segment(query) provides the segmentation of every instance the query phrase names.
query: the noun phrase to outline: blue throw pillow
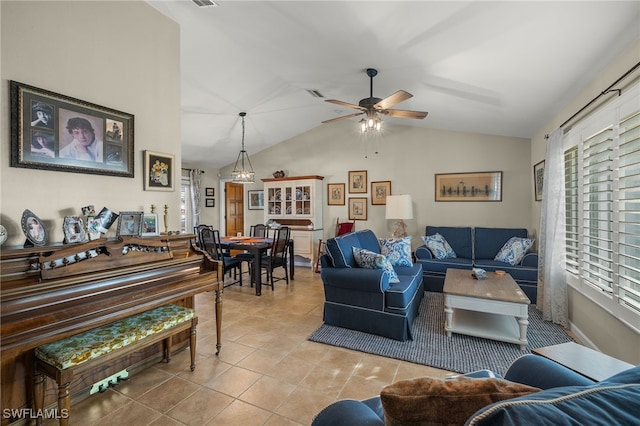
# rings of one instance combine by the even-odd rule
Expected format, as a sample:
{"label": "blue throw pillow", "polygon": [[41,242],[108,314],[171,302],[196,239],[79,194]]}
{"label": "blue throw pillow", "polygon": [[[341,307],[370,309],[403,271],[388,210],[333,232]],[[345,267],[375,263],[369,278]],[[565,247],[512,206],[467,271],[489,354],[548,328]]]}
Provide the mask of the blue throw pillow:
{"label": "blue throw pillow", "polygon": [[494,259],[495,261],[499,261],[513,265],[519,264],[522,260],[522,259],[532,246],[535,240],[527,238],[511,237],[500,250]]}
{"label": "blue throw pillow", "polygon": [[353,247],[353,255],[357,265],[362,268],[369,269],[380,269],[388,272],[390,276],[389,283],[400,283],[398,276],[390,262],[384,255],[367,250]]}
{"label": "blue throw pillow", "polygon": [[402,238],[380,239],[381,253],[387,257],[393,266],[405,266],[412,267],[413,265],[411,255],[411,237]]}
{"label": "blue throw pillow", "polygon": [[441,234],[437,233],[436,234],[422,237],[425,245],[431,252],[436,259],[456,258],[457,256],[455,252],[448,243],[444,237]]}

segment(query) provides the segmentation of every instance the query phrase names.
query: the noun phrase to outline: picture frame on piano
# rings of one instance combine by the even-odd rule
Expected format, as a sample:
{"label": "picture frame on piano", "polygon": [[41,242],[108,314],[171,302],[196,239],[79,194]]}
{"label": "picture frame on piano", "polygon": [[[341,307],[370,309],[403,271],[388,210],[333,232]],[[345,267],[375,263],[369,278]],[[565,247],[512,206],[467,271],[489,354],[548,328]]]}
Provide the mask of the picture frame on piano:
{"label": "picture frame on piano", "polygon": [[65,216],[63,221],[64,243],[69,244],[87,242],[88,240],[87,234],[85,231],[84,223],[82,218],[78,216]]}
{"label": "picture frame on piano", "polygon": [[142,234],[140,234],[144,237],[151,236],[158,236],[159,234],[158,218],[158,214],[152,213],[145,213],[143,217]]}
{"label": "picture frame on piano", "polygon": [[127,236],[131,236],[140,237],[142,233],[143,222],[143,218],[144,214],[142,211],[124,211],[119,213],[117,228],[117,237]]}

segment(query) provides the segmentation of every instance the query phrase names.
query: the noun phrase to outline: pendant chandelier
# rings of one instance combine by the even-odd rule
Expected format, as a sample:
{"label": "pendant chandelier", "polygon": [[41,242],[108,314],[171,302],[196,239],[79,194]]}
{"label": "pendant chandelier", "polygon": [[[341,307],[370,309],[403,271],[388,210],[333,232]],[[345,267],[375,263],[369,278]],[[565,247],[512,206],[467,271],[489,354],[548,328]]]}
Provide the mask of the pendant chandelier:
{"label": "pendant chandelier", "polygon": [[245,128],[245,120],[246,112],[242,112],[238,114],[242,119],[242,147],[237,158],[234,169],[231,174],[233,183],[255,183],[255,174],[244,146]]}

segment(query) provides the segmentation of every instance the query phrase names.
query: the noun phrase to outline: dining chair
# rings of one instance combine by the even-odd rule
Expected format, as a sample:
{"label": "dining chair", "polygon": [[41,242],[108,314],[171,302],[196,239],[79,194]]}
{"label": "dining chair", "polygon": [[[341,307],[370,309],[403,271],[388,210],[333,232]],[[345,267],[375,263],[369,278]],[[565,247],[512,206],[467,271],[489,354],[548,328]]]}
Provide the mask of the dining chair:
{"label": "dining chair", "polygon": [[[268,283],[271,287],[274,291],[274,282],[284,280],[289,284],[288,265],[288,252],[290,237],[290,228],[286,226],[282,226],[274,231],[273,242],[269,253],[262,257],[262,267],[266,272]],[[275,278],[274,273],[278,267],[284,269],[284,276]]]}
{"label": "dining chair", "polygon": [[204,247],[202,243],[201,230],[204,229],[208,229],[213,230],[213,227],[209,225],[199,224],[201,225],[194,226],[194,233],[196,236],[196,241],[199,248],[204,249]]}
{"label": "dining chair", "polygon": [[[219,230],[215,230],[207,228],[202,228],[200,232],[203,248],[206,251],[211,255],[214,260],[221,261],[223,265],[223,276],[222,278],[224,288],[237,283],[239,283],[242,287],[242,259],[224,253],[220,241]],[[233,271],[234,282],[225,283],[225,276],[228,274],[231,278],[231,271]]]}
{"label": "dining chair", "polygon": [[[250,225],[249,235],[250,237],[261,238],[268,238],[268,229],[266,225],[262,224]],[[254,256],[250,253],[246,251],[235,256],[243,261],[247,262],[248,266],[248,272],[250,277],[253,277],[253,269],[252,271]],[[251,284],[253,287],[253,280]]]}
{"label": "dining chair", "polygon": [[[349,233],[355,231],[355,220],[346,222],[340,222],[339,217],[336,220],[335,237]],[[315,261],[314,272],[319,273],[320,271],[320,258],[325,252],[324,240],[320,238],[319,242]]]}

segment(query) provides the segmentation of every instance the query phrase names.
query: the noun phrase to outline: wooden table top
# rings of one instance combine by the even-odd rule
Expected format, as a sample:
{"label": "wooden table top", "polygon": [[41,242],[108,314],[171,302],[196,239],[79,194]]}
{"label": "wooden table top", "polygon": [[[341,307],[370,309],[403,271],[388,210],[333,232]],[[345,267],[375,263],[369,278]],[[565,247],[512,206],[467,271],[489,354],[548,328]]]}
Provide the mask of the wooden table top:
{"label": "wooden table top", "polygon": [[509,274],[498,275],[494,272],[486,272],[487,279],[477,279],[473,277],[471,270],[465,270],[449,268],[446,273],[443,291],[446,294],[518,303],[530,304],[530,301],[519,286]]}

